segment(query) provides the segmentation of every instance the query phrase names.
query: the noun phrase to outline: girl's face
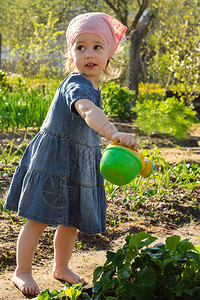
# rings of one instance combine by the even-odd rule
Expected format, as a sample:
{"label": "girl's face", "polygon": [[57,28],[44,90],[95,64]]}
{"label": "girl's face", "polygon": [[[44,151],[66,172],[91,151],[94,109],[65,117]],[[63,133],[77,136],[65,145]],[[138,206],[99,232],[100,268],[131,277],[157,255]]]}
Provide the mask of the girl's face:
{"label": "girl's face", "polygon": [[72,59],[77,71],[91,81],[95,89],[99,88],[98,87],[98,82],[102,73],[106,66],[109,56],[109,52],[107,47],[102,39],[98,35],[89,33],[85,33],[77,36],[75,40],[71,49],[71,55]]}

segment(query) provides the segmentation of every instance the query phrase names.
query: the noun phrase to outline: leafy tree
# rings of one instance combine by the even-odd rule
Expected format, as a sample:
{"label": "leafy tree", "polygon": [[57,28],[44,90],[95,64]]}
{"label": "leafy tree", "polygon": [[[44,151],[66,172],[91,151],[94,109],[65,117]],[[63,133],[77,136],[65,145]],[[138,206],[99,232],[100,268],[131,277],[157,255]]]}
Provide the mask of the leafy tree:
{"label": "leafy tree", "polygon": [[[59,18],[52,19],[52,14],[50,11],[48,19],[47,24],[39,23],[35,20],[33,20],[34,27],[34,31],[28,47],[28,53],[34,53],[35,57],[32,61],[31,69],[36,69],[37,73],[43,77],[47,77],[52,73],[60,73],[60,69],[62,65],[61,61],[60,63],[61,58],[60,53],[63,49],[63,44],[59,41],[60,37],[62,38],[65,32],[60,30],[58,31],[55,25]],[[57,52],[57,57],[54,56]]]}
{"label": "leafy tree", "polygon": [[[129,63],[129,88],[134,90],[138,93],[139,74],[145,70],[145,66],[142,62],[141,57],[141,49],[144,58],[144,51],[148,60],[147,66],[149,70],[147,78],[151,76],[153,80],[159,80],[165,85],[172,81],[182,83],[188,93],[196,89],[199,73],[198,68],[198,35],[199,7],[198,0],[136,0],[132,1],[128,0],[104,0],[100,1],[84,0],[54,0],[50,1],[46,0],[0,0],[1,9],[0,14],[0,31],[2,34],[2,42],[11,47],[19,53],[21,59],[20,64],[25,72],[30,61],[32,51],[42,49],[42,44],[39,36],[45,32],[50,39],[48,47],[54,43],[56,46],[59,42],[61,47],[65,48],[65,35],[63,34],[61,39],[61,32],[66,29],[69,21],[77,14],[89,11],[101,11],[112,14],[128,27],[127,36],[129,47],[129,57],[125,55],[127,62],[126,68]],[[37,63],[40,57],[37,54]],[[60,32],[56,35],[56,31]]]}
{"label": "leafy tree", "polygon": [[[77,14],[89,11],[103,11],[115,15],[124,24],[128,27],[127,38],[132,37],[131,41],[131,45],[135,45],[135,36],[137,36],[137,50],[132,46],[130,53],[130,59],[131,63],[130,68],[130,79],[129,86],[137,91],[138,87],[138,77],[140,65],[139,63],[139,51],[140,43],[142,39],[148,31],[149,21],[152,17],[152,15],[146,14],[145,22],[141,22],[140,19],[146,9],[151,6],[151,0],[134,1],[132,2],[128,0],[107,0],[99,1],[83,0],[77,1],[63,0],[54,0],[50,1],[46,0],[8,0],[7,2],[0,0],[2,2],[0,18],[2,25],[0,29],[3,36],[3,40],[8,45],[15,48],[19,53],[25,69],[30,57],[30,53],[28,52],[30,41],[34,31],[34,22],[41,24],[47,24],[50,11],[52,15],[52,20],[58,19],[55,25],[59,30],[66,29],[68,21]],[[143,26],[136,27],[141,24]]]}
{"label": "leafy tree", "polygon": [[[176,88],[178,92],[184,92],[187,96],[187,100],[191,100],[195,95],[193,93],[198,91],[198,84],[200,72],[199,52],[200,8],[198,1],[194,0],[186,1],[188,0],[162,0],[154,29],[147,39],[148,55],[150,57],[148,61],[149,65],[149,74],[154,82],[159,81],[167,88],[170,83],[176,84]],[[155,53],[152,57],[151,53]]]}
{"label": "leafy tree", "polygon": [[129,65],[129,88],[133,90],[138,94],[139,75],[141,71],[140,53],[140,49],[141,43],[147,34],[149,30],[149,28],[153,26],[153,21],[156,15],[157,11],[157,0],[139,0],[135,1],[123,0],[104,0],[105,3],[110,10],[124,25],[128,27],[127,33],[127,39],[130,40],[130,50],[129,54],[130,58]]}
{"label": "leafy tree", "polygon": [[[1,23],[0,30],[2,34],[2,42],[8,46],[12,48],[19,53],[20,59],[20,64],[23,72],[28,71],[27,67],[30,61],[31,51],[30,43],[33,43],[34,36],[36,28],[35,29],[36,24],[41,24],[46,25],[46,31],[50,23],[49,17],[49,12],[51,12],[51,20],[54,24],[54,28],[57,28],[57,31],[61,31],[66,28],[69,21],[73,16],[74,12],[78,12],[79,14],[79,9],[73,9],[76,5],[76,1],[64,0],[54,0],[50,1],[46,0],[7,0],[9,1],[0,0],[1,5],[0,22]],[[64,44],[62,40],[63,50],[64,48]]]}

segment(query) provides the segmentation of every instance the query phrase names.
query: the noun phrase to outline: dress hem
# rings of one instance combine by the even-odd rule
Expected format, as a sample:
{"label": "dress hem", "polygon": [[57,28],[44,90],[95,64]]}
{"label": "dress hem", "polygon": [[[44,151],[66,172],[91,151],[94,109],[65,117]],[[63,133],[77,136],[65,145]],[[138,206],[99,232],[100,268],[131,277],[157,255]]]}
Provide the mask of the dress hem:
{"label": "dress hem", "polygon": [[73,223],[66,220],[58,219],[60,220],[52,220],[40,218],[36,216],[20,211],[15,207],[7,206],[9,205],[4,205],[4,208],[8,210],[14,211],[18,213],[18,216],[24,217],[24,218],[38,222],[44,224],[51,226],[63,225],[64,226],[73,227],[79,230],[81,233],[89,235],[93,235],[100,234],[106,232],[106,227],[104,227],[101,229],[94,230],[90,231],[88,231],[82,228],[78,225]]}

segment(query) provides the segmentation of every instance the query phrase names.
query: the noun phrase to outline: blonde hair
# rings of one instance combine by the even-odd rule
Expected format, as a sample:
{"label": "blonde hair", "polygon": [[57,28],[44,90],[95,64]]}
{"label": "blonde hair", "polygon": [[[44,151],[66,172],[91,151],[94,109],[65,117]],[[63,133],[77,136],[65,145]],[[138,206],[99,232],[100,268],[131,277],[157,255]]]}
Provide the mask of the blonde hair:
{"label": "blonde hair", "polygon": [[[101,77],[102,80],[105,81],[112,78],[113,79],[118,78],[120,75],[122,70],[120,69],[122,68],[117,68],[116,65],[113,64],[115,63],[119,64],[123,63],[116,60],[113,58],[112,58],[108,60],[105,68]],[[75,67],[70,51],[67,51],[64,55],[65,62],[64,65],[64,71],[67,75],[68,74],[71,72],[75,71],[76,68]]]}

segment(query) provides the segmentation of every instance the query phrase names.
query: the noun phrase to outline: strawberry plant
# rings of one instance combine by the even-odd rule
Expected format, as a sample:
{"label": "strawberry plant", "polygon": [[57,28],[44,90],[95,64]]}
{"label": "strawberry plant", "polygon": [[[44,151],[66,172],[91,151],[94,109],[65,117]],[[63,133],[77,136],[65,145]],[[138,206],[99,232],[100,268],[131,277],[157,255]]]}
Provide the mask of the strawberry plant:
{"label": "strawberry plant", "polygon": [[94,272],[93,300],[101,299],[114,300],[114,299],[127,300],[135,299],[139,300],[166,299],[170,300],[179,299],[200,299],[200,246],[195,247],[186,239],[182,241],[180,237],[175,235],[167,238],[165,243],[158,243],[150,247],[150,245],[157,239],[146,233],[142,232],[135,235],[131,235],[127,236],[125,245],[120,249],[115,252],[107,251],[107,259],[104,265],[96,268]]}

